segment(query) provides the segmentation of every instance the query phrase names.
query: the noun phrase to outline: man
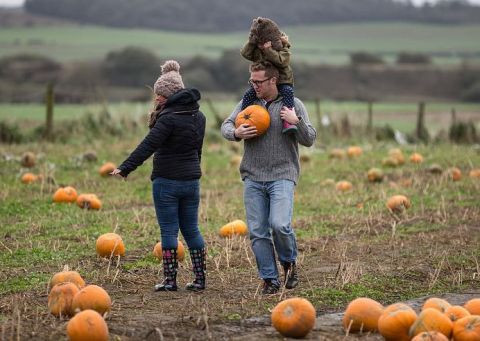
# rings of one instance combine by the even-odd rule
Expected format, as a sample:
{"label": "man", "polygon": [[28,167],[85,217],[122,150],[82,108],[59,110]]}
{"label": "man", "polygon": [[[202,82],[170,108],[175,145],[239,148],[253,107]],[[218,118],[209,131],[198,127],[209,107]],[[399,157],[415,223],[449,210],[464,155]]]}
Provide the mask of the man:
{"label": "man", "polygon": [[[291,225],[293,210],[294,188],[298,180],[299,172],[299,153],[298,144],[312,146],[316,137],[316,132],[310,122],[304,104],[296,98],[293,110],[283,106],[281,98],[277,89],[278,71],[271,63],[265,62],[250,65],[250,82],[258,98],[255,104],[264,106],[270,114],[270,127],[263,135],[257,136],[256,128],[244,124],[236,128],[235,119],[241,108],[241,101],[223,123],[221,128],[222,134],[226,139],[233,141],[244,141],[244,153],[240,167],[241,176],[244,183],[244,202],[252,249],[255,255],[260,278],[264,280],[263,294],[275,294],[280,287],[275,251],[284,271],[284,286],[289,289],[296,287],[298,283],[296,268],[297,247],[295,235]],[[298,128],[294,134],[282,134],[282,119]]]}

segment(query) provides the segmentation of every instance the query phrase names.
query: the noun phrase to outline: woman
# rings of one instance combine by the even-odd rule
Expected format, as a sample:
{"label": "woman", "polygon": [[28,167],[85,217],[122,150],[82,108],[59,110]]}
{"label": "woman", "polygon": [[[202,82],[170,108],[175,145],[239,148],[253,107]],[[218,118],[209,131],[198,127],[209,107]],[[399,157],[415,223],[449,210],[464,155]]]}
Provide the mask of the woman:
{"label": "woman", "polygon": [[172,60],[164,63],[162,67],[162,74],[154,84],[155,106],[150,116],[149,133],[124,162],[110,174],[125,178],[154,153],[152,176],[153,196],[157,219],[160,227],[165,281],[155,286],[155,291],[176,291],[178,231],[180,230],[188,246],[191,257],[195,278],[192,283],[187,284],[186,289],[196,291],[205,289],[206,254],[204,241],[198,227],[199,181],[201,174],[200,162],[206,121],[205,117],[199,109],[200,94],[198,90],[185,88],[179,71],[180,67],[178,62]]}

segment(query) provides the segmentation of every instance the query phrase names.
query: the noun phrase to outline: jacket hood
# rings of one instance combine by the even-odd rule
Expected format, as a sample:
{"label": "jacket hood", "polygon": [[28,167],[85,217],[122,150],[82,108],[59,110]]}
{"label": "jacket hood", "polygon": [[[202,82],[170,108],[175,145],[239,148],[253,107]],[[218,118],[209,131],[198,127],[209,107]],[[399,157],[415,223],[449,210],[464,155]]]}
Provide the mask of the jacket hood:
{"label": "jacket hood", "polygon": [[183,107],[198,108],[199,106],[197,102],[201,97],[200,93],[197,89],[193,88],[187,88],[180,90],[169,97],[166,102],[165,108],[174,107]]}

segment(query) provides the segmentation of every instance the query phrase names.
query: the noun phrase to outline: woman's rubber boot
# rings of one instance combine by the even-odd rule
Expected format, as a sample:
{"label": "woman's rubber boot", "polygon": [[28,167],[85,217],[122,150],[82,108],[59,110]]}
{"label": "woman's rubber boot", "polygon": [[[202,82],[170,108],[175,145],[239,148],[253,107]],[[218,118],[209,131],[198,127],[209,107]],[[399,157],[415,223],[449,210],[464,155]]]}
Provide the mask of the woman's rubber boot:
{"label": "woman's rubber boot", "polygon": [[155,291],[177,291],[177,287],[176,280],[178,266],[177,255],[177,249],[162,249],[163,266],[164,274],[164,280],[161,284],[156,284],[154,288]]}
{"label": "woman's rubber boot", "polygon": [[200,249],[191,249],[189,250],[191,258],[193,268],[193,272],[195,276],[194,282],[186,284],[186,290],[195,291],[200,291],[205,289],[206,285],[206,248]]}

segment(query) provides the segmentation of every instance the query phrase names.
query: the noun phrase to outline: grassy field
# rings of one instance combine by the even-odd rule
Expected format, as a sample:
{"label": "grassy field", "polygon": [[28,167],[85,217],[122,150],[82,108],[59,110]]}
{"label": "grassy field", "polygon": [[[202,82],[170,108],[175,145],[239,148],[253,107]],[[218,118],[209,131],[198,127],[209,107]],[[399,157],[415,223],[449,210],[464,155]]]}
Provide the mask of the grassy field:
{"label": "grassy field", "polygon": [[[86,113],[97,113],[106,107],[114,116],[122,116],[137,119],[146,115],[150,108],[150,103],[112,103],[105,106],[97,104],[87,105],[73,105],[59,104],[55,106],[54,115],[56,121],[77,119]],[[460,119],[469,120],[480,123],[480,104],[465,103],[435,102],[426,104],[426,123],[433,134],[441,129],[448,129],[451,119],[451,111],[454,107]],[[411,132],[416,125],[417,103],[380,102],[373,105],[374,126],[382,126],[388,123],[394,128],[404,132]],[[28,122],[28,126],[44,123],[45,117],[45,109],[43,105],[37,104],[0,104],[0,121],[4,120],[19,123],[21,127],[23,122]],[[367,120],[367,104],[363,102],[341,102],[325,101],[320,103],[321,114],[330,116],[333,120],[338,120],[347,115],[351,122],[358,125],[365,125]],[[234,99],[228,100],[212,100],[216,111],[223,117],[227,117],[236,103]],[[306,105],[313,123],[317,126],[316,103],[307,100]],[[203,100],[201,107],[210,122],[213,122],[213,114],[210,106]]]}
{"label": "grassy field", "polygon": [[[480,50],[478,46],[478,36],[480,36],[480,25],[457,26],[453,25],[427,25],[397,22],[391,23],[372,23],[334,24],[284,28],[293,44],[292,51],[295,60],[313,63],[347,63],[351,52],[366,51],[382,55],[389,61],[394,60],[397,53],[403,51],[412,51],[430,54],[436,62],[442,64],[457,63],[464,60],[480,63]],[[196,55],[204,55],[210,57],[218,57],[224,49],[240,49],[246,39],[248,26],[245,27],[245,32],[237,33],[202,34],[198,33],[182,33],[148,30],[107,28],[85,25],[67,25],[58,27],[6,28],[0,29],[0,56],[22,53],[37,53],[62,61],[93,59],[102,59],[109,51],[121,49],[126,46],[141,46],[152,50],[162,58],[186,58]]]}
{"label": "grassy field", "polygon": [[[208,246],[208,290],[200,294],[191,294],[184,291],[162,294],[152,292],[152,287],[160,278],[160,265],[151,253],[159,234],[152,203],[149,176],[151,170],[150,161],[129,176],[127,181],[100,177],[97,170],[104,161],[121,162],[142,136],[138,135],[116,139],[106,137],[66,144],[40,143],[0,146],[0,254],[0,319],[2,338],[64,340],[66,319],[57,319],[47,312],[47,284],[50,277],[66,265],[80,272],[88,284],[102,285],[113,298],[113,308],[107,319],[111,335],[117,340],[146,339],[150,336],[193,340],[218,339],[247,339],[277,340],[281,339],[268,322],[260,323],[278,301],[287,297],[300,296],[309,298],[319,314],[342,311],[351,299],[365,295],[386,304],[432,295],[439,296],[449,293],[479,292],[480,235],[477,228],[480,215],[480,180],[468,177],[469,170],[480,167],[480,154],[476,148],[446,144],[402,147],[408,163],[398,168],[385,168],[380,164],[394,144],[362,142],[363,154],[357,158],[329,159],[327,150],[318,147],[302,148],[302,175],[296,191],[293,225],[298,239],[301,284],[295,289],[265,298],[258,294],[260,282],[257,278],[254,259],[246,237],[223,239],[218,236],[219,227],[234,219],[245,219],[242,201],[242,187],[237,168],[231,161],[233,156],[242,154],[241,143],[218,142],[205,144],[202,162],[200,225]],[[103,202],[101,211],[85,211],[75,205],[51,203],[52,194],[59,185],[73,185],[80,193],[95,192]],[[110,262],[95,256],[95,240],[100,234],[113,231],[122,234],[128,252],[124,258]],[[32,171],[52,180],[26,185],[20,183],[20,176],[27,171],[17,161],[26,150],[36,153],[38,160]],[[385,200],[393,194],[405,194],[411,199],[412,207],[403,214],[392,214],[385,208]],[[314,330],[308,338],[322,340],[346,340],[344,333],[338,323],[330,331]],[[386,177],[382,183],[368,183],[366,173],[370,167],[382,167]],[[182,287],[191,277],[188,258],[179,268],[179,282]],[[341,180],[352,181],[353,190],[339,193],[332,184]],[[461,181],[452,182],[446,169],[458,166],[464,175]],[[421,164],[410,164],[407,159],[413,151],[421,152],[426,160]],[[90,150],[96,151],[99,160],[92,162],[82,161],[77,157]],[[434,162],[442,167],[443,174],[432,174],[427,169]],[[360,338],[364,340],[380,340],[377,334]],[[349,141],[336,141],[335,146],[346,147]]]}

